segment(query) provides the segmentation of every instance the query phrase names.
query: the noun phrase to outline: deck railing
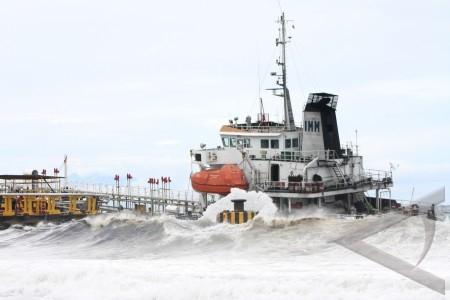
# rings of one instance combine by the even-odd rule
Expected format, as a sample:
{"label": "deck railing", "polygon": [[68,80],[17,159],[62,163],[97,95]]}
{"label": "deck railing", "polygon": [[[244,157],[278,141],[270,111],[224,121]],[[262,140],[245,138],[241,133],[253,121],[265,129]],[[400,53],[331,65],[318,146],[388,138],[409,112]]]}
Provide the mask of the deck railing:
{"label": "deck railing", "polygon": [[264,191],[278,191],[300,193],[317,193],[321,192],[342,190],[350,188],[368,187],[370,189],[381,188],[388,188],[393,185],[392,176],[382,176],[382,174],[389,175],[390,172],[380,171],[377,173],[369,172],[364,176],[357,178],[349,178],[336,180],[336,177],[329,177],[323,178],[323,181],[315,182],[303,182],[281,181],[265,181],[257,186]]}
{"label": "deck railing", "polygon": [[336,151],[332,150],[324,150],[302,151],[295,151],[267,149],[256,149],[258,150],[250,149],[243,150],[247,153],[250,159],[263,160],[275,160],[284,161],[305,162],[309,162],[315,158],[324,159],[334,159],[338,158]]}
{"label": "deck railing", "polygon": [[269,126],[265,125],[258,126],[252,125],[244,125],[238,124],[240,125],[233,125],[229,127],[234,128],[235,128],[240,130],[258,132],[267,132],[265,133],[272,132],[281,132],[286,131],[286,127],[282,124],[277,125],[273,125]]}

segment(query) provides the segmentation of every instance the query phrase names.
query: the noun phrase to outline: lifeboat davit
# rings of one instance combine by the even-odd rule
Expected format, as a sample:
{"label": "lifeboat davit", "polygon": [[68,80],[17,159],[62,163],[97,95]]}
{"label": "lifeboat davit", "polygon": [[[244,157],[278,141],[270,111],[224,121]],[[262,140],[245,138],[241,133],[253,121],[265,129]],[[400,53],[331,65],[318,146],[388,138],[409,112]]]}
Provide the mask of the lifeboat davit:
{"label": "lifeboat davit", "polygon": [[230,193],[231,188],[238,188],[246,190],[248,189],[248,183],[246,179],[243,171],[236,165],[225,165],[220,168],[214,169],[208,169],[204,170],[194,173],[191,177],[191,181],[193,189],[198,192],[205,193],[212,193],[217,194],[226,195]]}

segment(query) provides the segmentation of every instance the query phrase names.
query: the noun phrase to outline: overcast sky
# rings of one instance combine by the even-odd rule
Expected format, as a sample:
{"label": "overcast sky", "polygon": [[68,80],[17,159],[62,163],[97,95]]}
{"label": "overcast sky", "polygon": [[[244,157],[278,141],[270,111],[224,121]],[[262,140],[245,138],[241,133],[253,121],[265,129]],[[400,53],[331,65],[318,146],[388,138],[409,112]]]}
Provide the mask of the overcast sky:
{"label": "overcast sky", "polygon": [[[271,119],[280,120],[282,113],[281,101],[263,90],[274,86],[269,73],[275,70],[275,41],[280,5],[278,1],[91,1],[1,1],[0,6],[0,90],[2,141],[0,161],[0,173],[21,173],[34,169],[60,167],[65,153],[69,155],[69,173],[77,174],[76,180],[113,181],[113,174],[133,173],[136,183],[144,183],[148,177],[171,176],[179,189],[187,188],[190,169],[189,149],[198,147],[201,142],[213,147],[219,143],[218,132],[220,125],[237,116],[242,120],[248,115],[256,116],[260,91]],[[355,140],[355,128],[359,133],[360,148],[367,168],[388,169],[390,161],[399,166],[394,175],[396,186],[393,196],[409,199],[414,186],[416,197],[450,182],[450,2],[445,0],[417,1],[300,1],[279,1],[296,28],[288,30],[293,42],[288,45],[288,81],[298,126],[304,102],[310,92],[331,92],[339,95],[338,120],[342,143]]]}

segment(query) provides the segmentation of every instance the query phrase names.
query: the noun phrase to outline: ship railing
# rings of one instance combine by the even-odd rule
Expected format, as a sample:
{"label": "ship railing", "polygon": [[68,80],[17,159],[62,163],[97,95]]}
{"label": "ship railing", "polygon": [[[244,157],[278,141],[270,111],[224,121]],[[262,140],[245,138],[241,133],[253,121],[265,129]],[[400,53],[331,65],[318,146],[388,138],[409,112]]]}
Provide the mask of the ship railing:
{"label": "ship railing", "polygon": [[281,132],[286,131],[286,127],[282,124],[278,125],[273,125],[269,126],[265,125],[258,126],[250,125],[241,125],[235,126],[237,125],[233,125],[232,128],[234,128],[245,131],[262,132]]}
{"label": "ship railing", "polygon": [[284,151],[269,149],[257,149],[259,150],[251,149],[244,149],[250,159],[261,160],[268,160],[289,161],[306,163],[316,158],[328,160],[338,158],[336,151],[332,150],[323,150],[301,151],[294,151],[282,150]]}
{"label": "ship railing", "polygon": [[303,182],[299,182],[277,181],[264,181],[260,186],[264,191],[295,192],[300,193],[304,193],[319,192],[324,191],[325,185],[321,182],[313,182],[309,183]]}
{"label": "ship railing", "polygon": [[317,193],[332,190],[341,189],[348,186],[340,183],[336,183],[331,185],[326,182],[303,182],[281,181],[266,181],[259,185],[259,186],[263,191],[276,192],[276,191],[281,192],[306,193]]}
{"label": "ship railing", "polygon": [[381,170],[367,169],[364,174],[364,180],[372,182],[373,184],[377,184],[379,185],[381,184],[387,186],[391,186],[393,183],[392,175],[392,171]]}
{"label": "ship railing", "polygon": [[363,177],[353,178],[347,177],[347,178],[338,180],[334,177],[325,177],[322,181],[314,182],[307,182],[299,181],[301,182],[285,181],[265,181],[260,184],[257,184],[262,190],[271,192],[275,191],[284,192],[307,193],[317,193],[327,191],[337,191],[351,188],[354,189],[362,187],[371,189],[374,188],[387,187],[391,186],[393,182],[388,179],[382,179],[380,180],[362,176]]}
{"label": "ship railing", "polygon": [[[340,158],[335,150],[318,150],[298,151],[271,149],[257,148],[259,149],[247,148],[236,148],[241,150],[246,153],[250,159],[263,160],[295,161],[296,162],[309,162],[314,159],[317,158],[325,160],[330,160]],[[235,148],[226,148],[220,146],[213,148],[207,148],[195,150],[191,150],[191,157],[196,153],[214,153],[218,151],[226,151],[230,149],[237,149]]]}
{"label": "ship railing", "polygon": [[191,149],[191,155],[196,152],[200,152],[215,151],[223,151],[229,149],[234,149],[237,147],[228,147],[226,148],[222,146],[218,146],[216,147],[209,148],[195,149]]}

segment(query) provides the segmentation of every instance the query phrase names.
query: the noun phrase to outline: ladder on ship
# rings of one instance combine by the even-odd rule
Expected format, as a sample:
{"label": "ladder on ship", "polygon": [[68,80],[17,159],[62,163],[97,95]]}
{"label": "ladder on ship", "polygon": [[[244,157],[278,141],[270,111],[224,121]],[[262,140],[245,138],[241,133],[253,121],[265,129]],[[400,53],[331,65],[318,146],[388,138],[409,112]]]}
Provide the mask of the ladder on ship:
{"label": "ladder on ship", "polygon": [[336,162],[331,168],[333,171],[336,177],[337,178],[342,180],[342,183],[349,183],[349,179],[345,177],[345,176],[341,169]]}
{"label": "ladder on ship", "polygon": [[355,196],[356,201],[361,201],[366,209],[368,214],[373,214],[375,211],[371,204],[367,199],[364,193],[356,193]]}

